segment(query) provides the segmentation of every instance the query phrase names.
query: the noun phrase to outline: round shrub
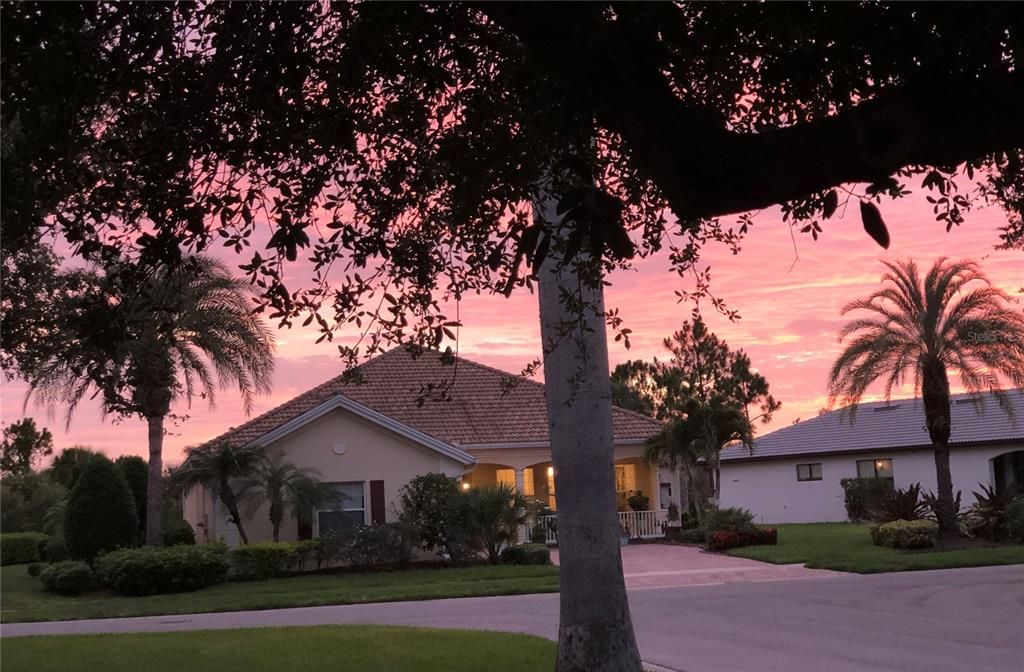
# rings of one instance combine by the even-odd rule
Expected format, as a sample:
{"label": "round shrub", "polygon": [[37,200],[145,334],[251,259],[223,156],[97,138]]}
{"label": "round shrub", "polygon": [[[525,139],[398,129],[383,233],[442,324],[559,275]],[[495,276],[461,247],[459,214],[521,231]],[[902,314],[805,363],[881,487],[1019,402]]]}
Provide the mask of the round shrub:
{"label": "round shrub", "polygon": [[193,545],[196,543],[194,531],[187,521],[180,519],[176,519],[172,521],[165,522],[162,533],[164,546],[189,545]]}
{"label": "round shrub", "polygon": [[99,557],[96,562],[96,573],[100,583],[123,595],[140,596],[193,591],[223,582],[226,578],[229,567],[226,547],[222,544],[205,544],[201,545],[181,545],[169,547],[145,547],[112,551]]}
{"label": "round shrub", "polygon": [[49,539],[48,535],[37,532],[12,533],[0,534],[0,566],[37,562],[42,559],[40,549]]}
{"label": "round shrub", "polygon": [[881,525],[874,524],[869,527],[872,540],[875,545],[891,547],[897,549],[920,549],[934,546],[938,537],[938,525],[935,521],[923,520],[898,520]]}
{"label": "round shrub", "polygon": [[1009,539],[1020,543],[1024,543],[1024,496],[1017,496],[1006,508],[1007,529]]}
{"label": "round shrub", "polygon": [[27,565],[27,572],[29,576],[34,578],[39,576],[44,566],[40,563],[34,562]]}
{"label": "round shrub", "polygon": [[134,499],[123,473],[106,457],[98,454],[92,457],[87,463],[70,494],[65,513],[64,534],[68,551],[71,557],[92,562],[101,552],[134,545],[138,537],[138,520]]}
{"label": "round shrub", "polygon": [[88,590],[93,586],[94,578],[91,569],[84,561],[65,561],[49,565],[40,572],[40,579],[45,591],[65,595],[76,595]]}
{"label": "round shrub", "polygon": [[680,531],[677,536],[677,540],[682,543],[688,543],[699,544],[705,542],[705,533],[703,529],[699,528],[689,528]]}
{"label": "round shrub", "polygon": [[348,560],[354,565],[360,567],[407,566],[411,560],[416,540],[409,525],[402,523],[386,523],[358,528],[354,533],[351,545],[347,549]]}
{"label": "round shrub", "polygon": [[48,562],[61,562],[68,559],[68,554],[65,542],[60,536],[49,537],[43,546],[42,551],[42,559]]}
{"label": "round shrub", "polygon": [[551,565],[550,550],[543,544],[523,544],[505,548],[501,553],[500,560],[501,564],[520,565]]}

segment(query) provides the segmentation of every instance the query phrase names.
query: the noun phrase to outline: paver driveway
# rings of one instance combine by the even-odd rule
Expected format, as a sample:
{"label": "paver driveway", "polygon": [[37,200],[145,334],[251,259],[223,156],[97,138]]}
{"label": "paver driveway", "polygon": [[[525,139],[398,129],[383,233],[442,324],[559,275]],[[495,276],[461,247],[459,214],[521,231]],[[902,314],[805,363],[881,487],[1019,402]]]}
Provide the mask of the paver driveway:
{"label": "paver driveway", "polygon": [[[780,565],[704,552],[697,547],[665,544],[638,544],[624,547],[622,553],[624,575],[628,589],[676,587],[741,582],[811,579],[838,576],[842,573],[825,570],[809,569],[798,564]],[[558,564],[558,553],[556,549],[552,553],[552,561]]]}

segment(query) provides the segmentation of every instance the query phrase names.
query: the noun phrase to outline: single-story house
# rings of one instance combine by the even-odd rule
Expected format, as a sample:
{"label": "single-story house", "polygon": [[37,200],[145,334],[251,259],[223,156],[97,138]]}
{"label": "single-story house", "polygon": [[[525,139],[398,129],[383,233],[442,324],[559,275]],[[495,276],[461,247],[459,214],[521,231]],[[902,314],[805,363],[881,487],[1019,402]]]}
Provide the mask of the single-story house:
{"label": "single-story house", "polygon": [[[828,412],[758,438],[751,447],[731,445],[721,453],[721,506],[744,507],[755,513],[758,521],[769,523],[795,523],[845,521],[847,517],[841,480],[854,477],[889,478],[898,489],[919,482],[924,491],[936,491],[935,459],[925,424],[923,403],[919,398],[860,404],[855,415],[845,409]],[[973,494],[983,483],[999,491],[1024,486],[1024,390],[1006,391],[1005,400],[1009,415],[992,394],[974,397],[964,394],[952,396],[951,471],[955,491],[962,491],[962,506],[970,506],[975,500]]]}
{"label": "single-story house", "polygon": [[[415,357],[401,346],[366,362],[347,375],[338,376],[208,442],[263,447],[269,451],[281,451],[289,462],[318,470],[322,481],[333,484],[345,496],[335,510],[314,511],[310,527],[288,519],[281,530],[282,541],[314,537],[347,521],[368,524],[393,520],[400,504],[400,489],[416,476],[432,472],[451,475],[468,487],[509,483],[557,511],[557,473],[553,470],[543,384],[524,380],[511,387],[504,385],[514,375],[461,358],[446,364],[441,354],[429,350]],[[613,408],[616,487],[623,510],[629,493],[638,489],[649,496],[659,521],[679,492],[678,472],[649,466],[642,457],[645,441],[661,429],[660,422],[625,409]],[[196,487],[187,494],[184,504],[185,517],[201,541],[222,539],[230,545],[238,544],[238,534],[223,505],[209,488]],[[273,534],[265,507],[246,514],[245,527],[250,541],[269,540]],[[445,400],[424,399],[425,385],[451,382]]]}

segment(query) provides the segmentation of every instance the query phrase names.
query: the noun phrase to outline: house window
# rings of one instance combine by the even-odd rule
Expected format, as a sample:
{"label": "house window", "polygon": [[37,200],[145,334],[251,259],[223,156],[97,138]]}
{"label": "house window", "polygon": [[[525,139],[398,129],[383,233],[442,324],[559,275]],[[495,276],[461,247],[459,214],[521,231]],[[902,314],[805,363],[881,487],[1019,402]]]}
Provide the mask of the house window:
{"label": "house window", "polygon": [[535,496],[534,473],[533,468],[526,468],[524,471],[524,481],[523,494],[530,497]]}
{"label": "house window", "polygon": [[317,509],[317,535],[323,537],[327,533],[337,530],[366,524],[365,487],[365,482],[347,482],[332,484],[339,496],[339,500],[330,509]]}
{"label": "house window", "polygon": [[857,474],[859,478],[882,478],[893,479],[893,466],[891,457],[882,459],[864,460],[857,460]]}
{"label": "house window", "polygon": [[634,464],[624,464],[620,465],[615,465],[615,481],[617,493],[624,493],[636,490],[636,469]]}
{"label": "house window", "polygon": [[496,469],[496,481],[498,485],[507,485],[514,488],[516,486],[515,475],[515,469]]}
{"label": "house window", "polygon": [[808,463],[804,464],[796,464],[798,481],[818,481],[822,480],[822,463]]}

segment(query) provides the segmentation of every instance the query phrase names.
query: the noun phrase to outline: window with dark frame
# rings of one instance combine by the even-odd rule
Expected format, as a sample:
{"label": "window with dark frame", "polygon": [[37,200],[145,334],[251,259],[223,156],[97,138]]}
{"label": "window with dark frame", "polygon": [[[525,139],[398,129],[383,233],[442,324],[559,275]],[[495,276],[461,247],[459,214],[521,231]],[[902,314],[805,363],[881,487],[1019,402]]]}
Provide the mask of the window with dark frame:
{"label": "window with dark frame", "polygon": [[818,481],[822,480],[822,463],[806,463],[804,464],[797,464],[797,477],[798,481]]}
{"label": "window with dark frame", "polygon": [[860,460],[856,462],[858,478],[878,478],[893,479],[893,463],[891,458],[880,458],[882,459]]}

